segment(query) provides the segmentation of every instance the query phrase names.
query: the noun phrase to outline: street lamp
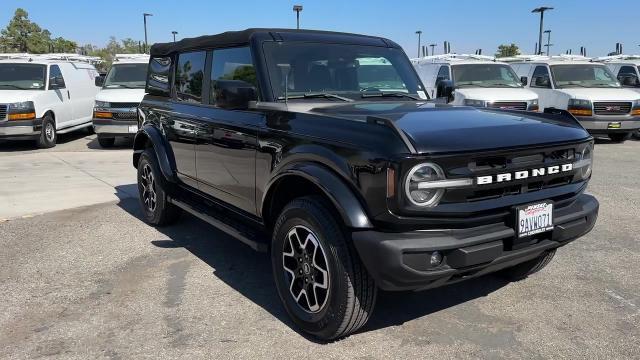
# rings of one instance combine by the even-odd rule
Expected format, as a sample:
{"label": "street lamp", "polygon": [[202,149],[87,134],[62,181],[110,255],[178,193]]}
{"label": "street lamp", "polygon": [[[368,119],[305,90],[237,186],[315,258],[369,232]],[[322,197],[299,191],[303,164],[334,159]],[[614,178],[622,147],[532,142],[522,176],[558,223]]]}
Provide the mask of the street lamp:
{"label": "street lamp", "polygon": [[538,49],[537,54],[540,55],[542,54],[542,42],[543,24],[544,12],[549,10],[553,10],[555,8],[551,7],[547,7],[543,6],[544,7],[539,7],[532,10],[532,13],[540,13],[540,19],[539,34]]}
{"label": "street lamp", "polygon": [[431,48],[431,53],[432,57],[434,54],[435,56],[434,49],[437,45],[438,44],[433,43],[429,45]]}
{"label": "street lamp", "polygon": [[173,31],[171,32],[173,36],[173,42],[177,41],[176,40],[176,36],[178,33],[177,31]]}
{"label": "street lamp", "polygon": [[145,38],[145,46],[144,51],[146,54],[148,46],[147,33],[147,22],[146,18],[149,16],[153,16],[153,14],[147,13],[143,13],[144,28]]}
{"label": "street lamp", "polygon": [[418,58],[420,58],[421,41],[421,36],[422,32],[423,31],[419,30],[415,32],[418,36]]}
{"label": "street lamp", "polygon": [[551,55],[550,54],[550,46],[551,48],[552,44],[550,44],[550,38],[551,30],[545,30],[544,33],[547,34],[547,42],[545,46],[547,49],[547,56]]}
{"label": "street lamp", "polygon": [[303,6],[301,5],[294,5],[293,7],[293,11],[296,12],[297,28],[298,29],[300,29],[300,13],[303,9]]}

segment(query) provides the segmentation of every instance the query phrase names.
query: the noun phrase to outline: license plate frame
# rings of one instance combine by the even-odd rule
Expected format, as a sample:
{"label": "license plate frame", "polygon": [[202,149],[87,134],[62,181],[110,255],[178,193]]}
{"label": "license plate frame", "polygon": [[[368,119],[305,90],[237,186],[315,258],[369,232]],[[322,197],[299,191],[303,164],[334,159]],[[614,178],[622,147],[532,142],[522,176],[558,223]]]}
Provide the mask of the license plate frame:
{"label": "license plate frame", "polygon": [[135,125],[129,125],[128,128],[128,133],[133,134],[138,132],[138,126],[137,124]]}
{"label": "license plate frame", "polygon": [[515,207],[515,216],[516,218],[515,229],[518,239],[528,237],[550,231],[554,229],[553,215],[554,207],[554,202],[549,200],[545,200]]}

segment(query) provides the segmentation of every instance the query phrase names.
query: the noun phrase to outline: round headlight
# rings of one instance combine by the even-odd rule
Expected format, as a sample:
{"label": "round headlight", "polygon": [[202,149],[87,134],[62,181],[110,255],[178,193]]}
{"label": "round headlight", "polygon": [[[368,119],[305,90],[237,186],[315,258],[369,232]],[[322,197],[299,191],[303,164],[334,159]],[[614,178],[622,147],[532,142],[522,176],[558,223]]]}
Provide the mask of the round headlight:
{"label": "round headlight", "polygon": [[593,165],[593,144],[590,144],[584,148],[581,155],[581,158],[582,162],[587,165],[584,165],[581,169],[581,174],[583,179],[587,179],[591,174]]}
{"label": "round headlight", "polygon": [[405,182],[405,192],[408,200],[414,205],[424,207],[432,207],[437,205],[444,193],[445,189],[438,189],[420,188],[419,183],[442,180],[445,178],[443,170],[437,165],[432,163],[425,163],[414,166],[409,172]]}

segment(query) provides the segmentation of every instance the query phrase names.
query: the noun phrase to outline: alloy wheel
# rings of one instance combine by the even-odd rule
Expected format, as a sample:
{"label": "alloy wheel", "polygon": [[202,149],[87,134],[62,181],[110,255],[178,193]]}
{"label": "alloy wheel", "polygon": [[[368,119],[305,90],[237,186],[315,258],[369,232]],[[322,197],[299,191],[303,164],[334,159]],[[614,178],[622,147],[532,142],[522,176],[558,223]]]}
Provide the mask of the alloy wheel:
{"label": "alloy wheel", "polygon": [[150,164],[145,164],[142,170],[141,178],[142,194],[142,198],[146,207],[150,212],[154,212],[156,208],[156,201],[157,199],[155,179]]}
{"label": "alloy wheel", "polygon": [[50,141],[50,142],[54,140],[55,132],[55,131],[51,122],[47,122],[45,126],[45,136],[48,141]]}

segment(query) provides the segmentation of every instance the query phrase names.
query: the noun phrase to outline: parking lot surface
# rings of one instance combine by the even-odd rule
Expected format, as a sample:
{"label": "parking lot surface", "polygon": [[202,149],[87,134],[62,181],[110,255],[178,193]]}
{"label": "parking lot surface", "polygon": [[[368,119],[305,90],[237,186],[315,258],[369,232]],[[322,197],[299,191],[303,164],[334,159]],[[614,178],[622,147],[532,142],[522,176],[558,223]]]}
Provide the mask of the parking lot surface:
{"label": "parking lot surface", "polygon": [[[185,216],[177,225],[155,229],[141,222],[136,196],[135,177],[126,145],[114,150],[97,150],[94,135],[73,136],[54,149],[36,152],[25,145],[0,144],[0,177],[4,183],[0,192],[0,247],[0,359],[47,358],[259,359],[263,358],[366,359],[425,358],[555,358],[640,359],[640,180],[640,141],[617,144],[602,140],[596,144],[594,176],[588,190],[600,199],[600,217],[594,230],[587,236],[559,250],[553,262],[541,272],[524,281],[511,284],[491,276],[419,293],[381,293],[373,316],[364,329],[346,339],[331,343],[319,343],[297,332],[280,303],[272,279],[268,256],[256,252],[193,217]],[[51,207],[40,204],[53,198],[56,205]]]}

